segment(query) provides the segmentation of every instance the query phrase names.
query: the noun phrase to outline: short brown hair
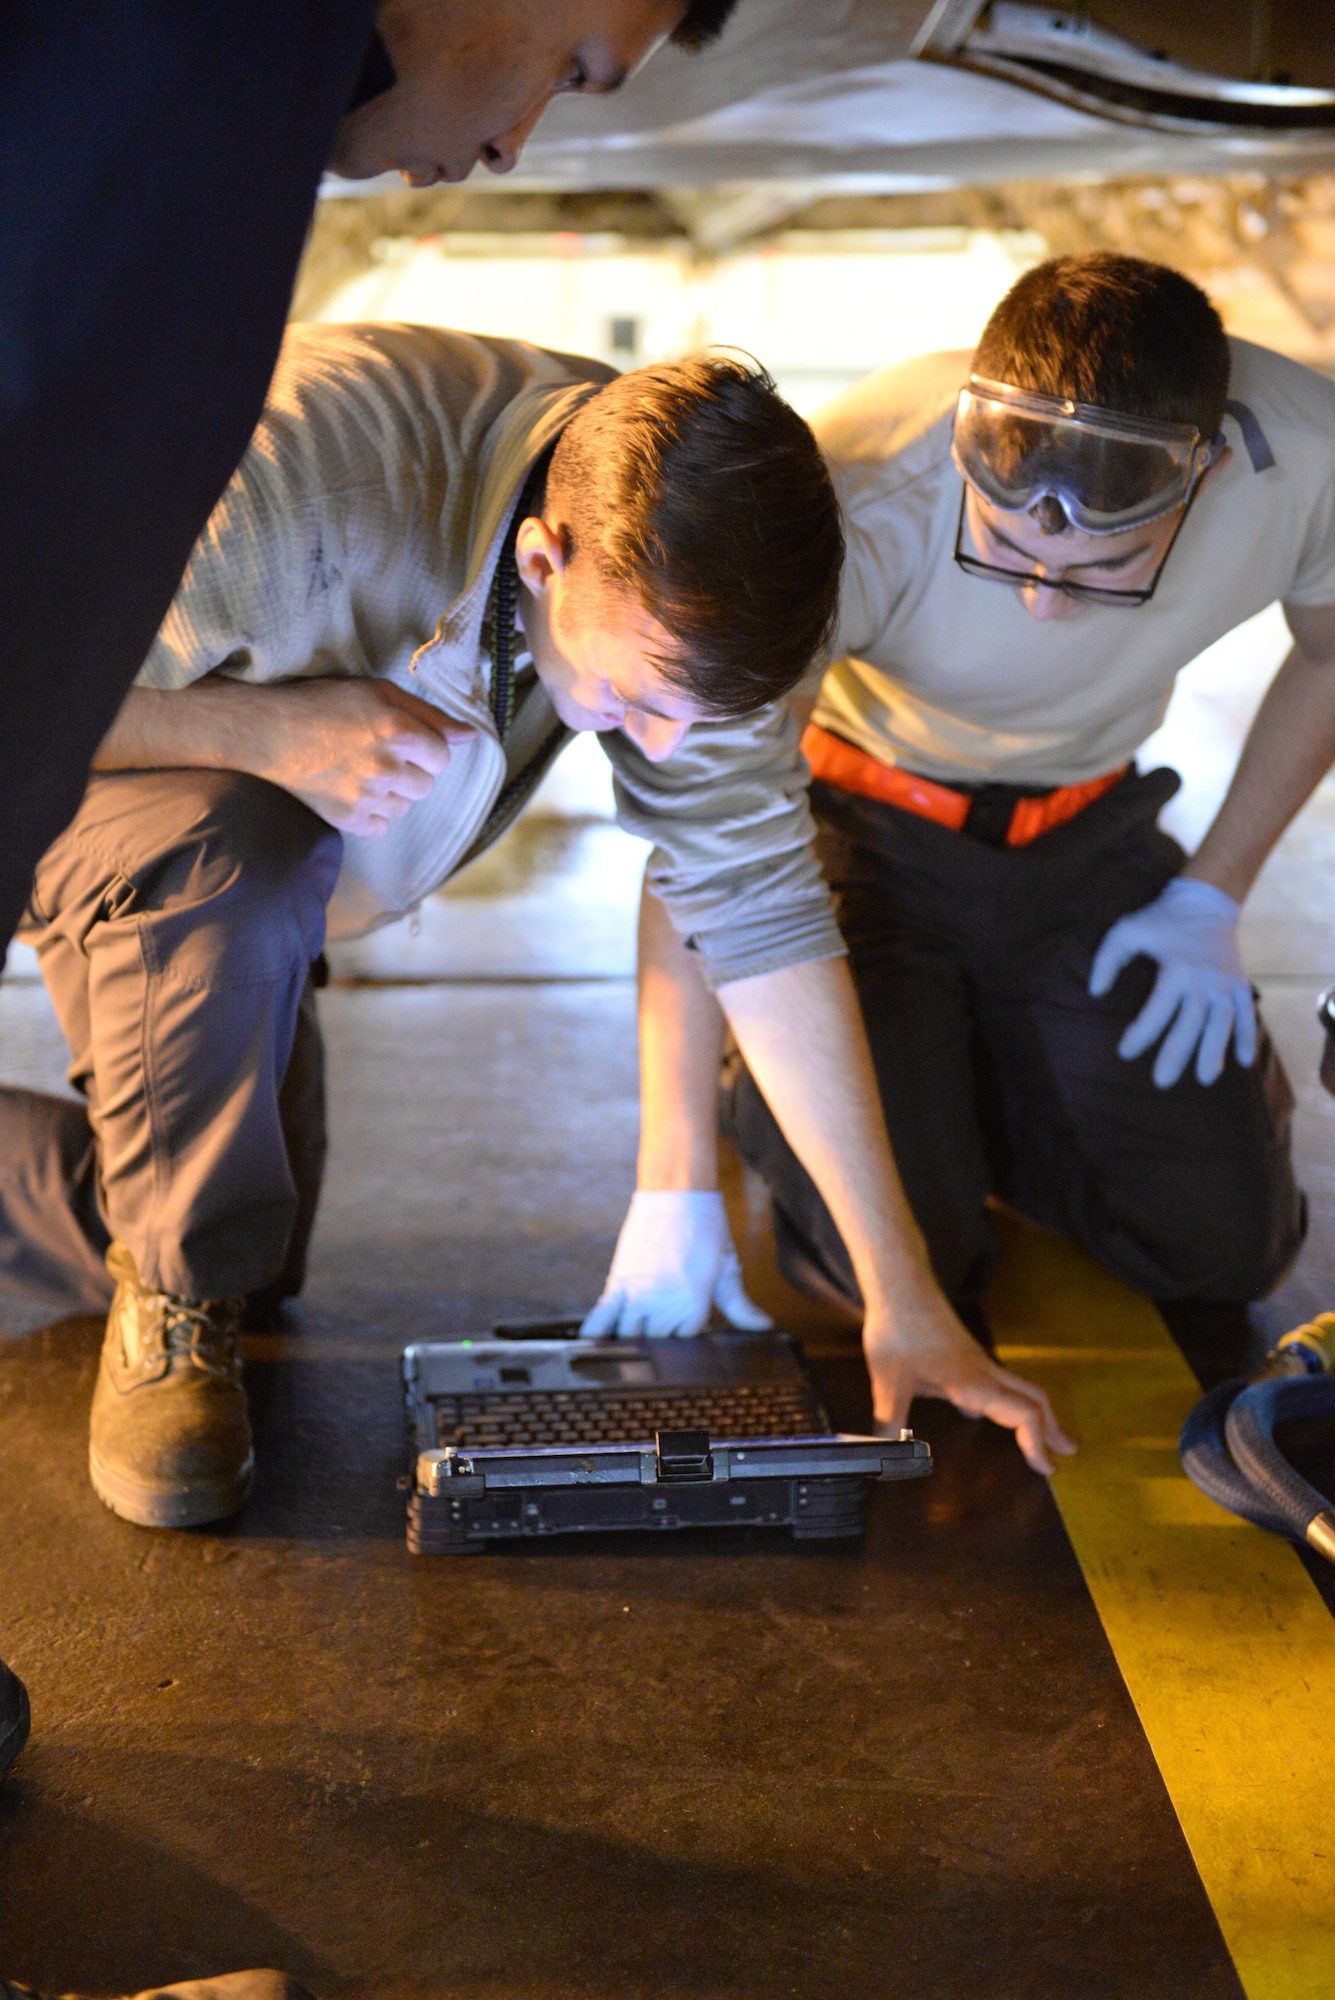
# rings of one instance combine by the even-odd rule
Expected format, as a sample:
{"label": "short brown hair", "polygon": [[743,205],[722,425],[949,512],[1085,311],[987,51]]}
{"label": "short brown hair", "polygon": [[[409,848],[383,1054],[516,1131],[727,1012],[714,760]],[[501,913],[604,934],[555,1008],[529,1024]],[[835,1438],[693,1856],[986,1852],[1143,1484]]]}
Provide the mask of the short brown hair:
{"label": "short brown hair", "polygon": [[736,0],[692,0],[685,14],[670,38],[673,44],[691,52],[698,52],[717,39],[734,11]]}
{"label": "short brown hair", "polygon": [[608,384],[580,410],[556,443],[548,483],[570,529],[570,559],[589,558],[609,584],[631,591],[681,649],[658,662],[663,678],[717,717],[745,714],[790,691],[827,643],[835,620],[844,544],[837,500],[813,434],[758,365],[733,355],[705,354],[677,363],[646,366]]}
{"label": "short brown hair", "polygon": [[1205,293],[1187,277],[1165,265],[1120,253],[1099,251],[1048,260],[1023,275],[993,312],[972,363],[977,375],[1024,389],[1158,421],[1192,424],[1207,440],[1216,436],[1224,416],[1231,355],[1221,319]]}

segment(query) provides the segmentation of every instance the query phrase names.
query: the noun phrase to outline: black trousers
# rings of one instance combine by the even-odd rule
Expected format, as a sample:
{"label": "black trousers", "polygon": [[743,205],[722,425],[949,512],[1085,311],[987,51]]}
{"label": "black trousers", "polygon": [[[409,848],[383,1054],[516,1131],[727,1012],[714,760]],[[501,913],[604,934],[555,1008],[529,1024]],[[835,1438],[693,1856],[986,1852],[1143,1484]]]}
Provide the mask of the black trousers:
{"label": "black trousers", "polygon": [[[1167,1091],[1152,1084],[1153,1051],[1129,1064],[1116,1055],[1120,1035],[1146,999],[1157,968],[1139,957],[1101,1000],[1086,990],[1094,951],[1113,921],[1155,898],[1183,863],[1183,852],[1154,822],[1179,782],[1170,770],[1131,774],[1081,815],[1024,849],[1000,848],[818,782],[812,786],[823,864],[836,896],[895,1156],[942,1287],[972,1321],[999,1254],[986,1200],[996,1194],[1036,1222],[1067,1234],[1128,1282],[1160,1300],[1248,1301],[1272,1289],[1292,1261],[1304,1235],[1304,1207],[1289,1157],[1292,1092],[1264,1027],[1255,1064],[1244,1070],[1231,1056],[1217,1083],[1202,1087],[1190,1070]],[[781,1229],[850,1301],[858,1297],[849,1257],[819,1194],[786,1143],[749,1072],[735,1080],[732,1115],[742,1153],[770,1185]]]}

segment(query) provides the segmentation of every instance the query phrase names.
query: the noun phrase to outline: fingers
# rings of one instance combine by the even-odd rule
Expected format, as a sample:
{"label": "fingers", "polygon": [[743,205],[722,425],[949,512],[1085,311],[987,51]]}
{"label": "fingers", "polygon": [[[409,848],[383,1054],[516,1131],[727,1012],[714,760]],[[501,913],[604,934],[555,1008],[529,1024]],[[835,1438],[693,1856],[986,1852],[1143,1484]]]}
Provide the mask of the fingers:
{"label": "fingers", "polygon": [[386,720],[366,746],[365,759],[369,766],[366,782],[385,784],[411,798],[425,796],[435,781],[450,765],[451,745],[443,736],[411,720],[395,715],[392,725]]}
{"label": "fingers", "polygon": [[387,833],[391,824],[400,819],[410,810],[413,800],[388,792],[365,794],[356,800],[343,817],[334,822],[344,832],[360,837],[377,837]]}
{"label": "fingers", "polygon": [[473,733],[471,725],[459,722],[434,705],[388,681],[378,681],[374,684],[387,705],[394,707],[413,718],[431,732],[448,738],[461,739]]}
{"label": "fingers", "polygon": [[1237,1061],[1244,1067],[1251,1067],[1257,1052],[1257,1022],[1255,1000],[1250,984],[1239,980],[1234,987],[1234,1044]]}
{"label": "fingers", "polygon": [[1102,997],[1110,990],[1120,972],[1141,949],[1123,919],[1112,926],[1103,939],[1094,958],[1087,989],[1093,997]]}
{"label": "fingers", "polygon": [[435,776],[411,761],[401,761],[396,753],[391,760],[382,760],[381,768],[364,779],[363,789],[367,795],[394,805],[399,817],[418,800],[428,795],[434,787]]}
{"label": "fingers", "polygon": [[714,1292],[714,1301],[729,1323],[736,1328],[752,1331],[769,1330],[774,1324],[770,1316],[752,1301],[745,1290],[739,1261],[734,1251],[726,1257]]}
{"label": "fingers", "polygon": [[873,1391],[874,1429],[878,1435],[891,1434],[905,1427],[913,1398],[920,1390],[912,1368],[868,1354]]}
{"label": "fingers", "polygon": [[[392,749],[408,774],[414,769],[433,778],[444,773],[450,763],[451,749],[450,740],[438,732],[424,726],[397,731],[390,740]],[[430,790],[429,782],[424,789]]]}
{"label": "fingers", "polygon": [[1179,1080],[1198,1044],[1207,1019],[1207,1004],[1197,993],[1187,993],[1183,997],[1175,1019],[1157,1054],[1152,1071],[1152,1079],[1158,1089],[1167,1089]]}
{"label": "fingers", "polygon": [[999,1416],[992,1420],[1004,1423],[1013,1430],[1020,1450],[1030,1468],[1045,1478],[1051,1477],[1055,1469],[1055,1462],[1047,1448],[1039,1426],[1031,1414],[1012,1421]]}
{"label": "fingers", "polygon": [[371,751],[371,769],[348,766],[335,780],[316,789],[297,792],[342,832],[366,839],[385,835],[391,823],[404,817],[418,801],[432,791],[436,777],[408,762],[403,762],[382,743]]}
{"label": "fingers", "polygon": [[1235,997],[1230,993],[1216,995],[1210,1000],[1196,1057],[1195,1073],[1198,1081],[1205,1086],[1213,1085],[1222,1072],[1230,1040],[1235,1030]]}
{"label": "fingers", "polygon": [[439,777],[449,765],[451,745],[462,742],[475,733],[469,725],[457,722],[443,711],[389,682],[378,682],[376,687],[385,707],[394,710],[394,725],[387,730],[385,740],[402,762]]}
{"label": "fingers", "polygon": [[636,1295],[624,1283],[605,1292],[581,1323],[580,1338],[606,1338],[610,1337],[664,1339],[676,1336],[689,1337],[699,1334],[708,1320],[709,1300],[700,1301],[682,1288]]}
{"label": "fingers", "polygon": [[617,1331],[619,1318],[625,1295],[623,1289],[619,1287],[604,1293],[585,1317],[579,1329],[579,1337],[592,1339],[605,1337]]}
{"label": "fingers", "polygon": [[992,1365],[985,1378],[963,1387],[949,1398],[969,1414],[980,1415],[1014,1432],[1020,1449],[1030,1467],[1044,1476],[1050,1476],[1055,1468],[1053,1454],[1071,1454],[1077,1447],[1060,1427],[1046,1395],[1039,1387]]}
{"label": "fingers", "polygon": [[1161,972],[1148,1001],[1122,1036],[1117,1051],[1123,1060],[1134,1060],[1164,1036],[1152,1070],[1153,1083],[1160,1089],[1168,1089],[1179,1081],[1195,1053],[1195,1073],[1201,1085],[1211,1085],[1221,1076],[1231,1039],[1239,1062],[1247,1067],[1256,1059],[1257,1031],[1254,997],[1245,981],[1233,981],[1225,991],[1203,991],[1186,986],[1165,968]]}
{"label": "fingers", "polygon": [[346,807],[325,799],[319,795],[297,794],[334,828],[344,834],[360,838],[376,838],[388,833],[391,817],[398,817],[385,805],[360,798]]}
{"label": "fingers", "polygon": [[1118,1045],[1118,1055],[1124,1060],[1134,1060],[1156,1042],[1178,1009],[1183,997],[1181,986],[1165,969],[1161,969],[1149,998],[1140,1012],[1125,1031]]}
{"label": "fingers", "polygon": [[1026,1445],[1026,1437],[1034,1449],[1062,1456],[1074,1455],[1078,1449],[1077,1443],[1063,1428],[1058,1420],[1047,1395],[1038,1385],[1003,1368],[991,1364],[993,1374],[1009,1395],[1017,1397],[1030,1413],[1017,1428],[1017,1439],[1032,1465],[1035,1461]]}
{"label": "fingers", "polygon": [[1089,984],[1092,995],[1105,994],[1122,965],[1139,953],[1158,961],[1158,973],[1149,999],[1122,1036],[1117,1052],[1125,1060],[1134,1060],[1159,1042],[1151,1078],[1159,1089],[1177,1084],[1195,1055],[1195,1076],[1202,1085],[1211,1086],[1222,1073],[1232,1040],[1240,1063],[1248,1066],[1255,1058],[1257,1034],[1253,997],[1242,970],[1237,945],[1238,902],[1225,892],[1204,881],[1179,877],[1170,882],[1156,903],[1112,926],[1096,953]]}
{"label": "fingers", "polygon": [[359,791],[342,830],[366,837],[387,832],[390,823],[405,817],[415,803],[429,795],[435,785],[435,776],[411,762],[386,759],[386,746],[381,745],[377,769],[361,778]]}
{"label": "fingers", "polygon": [[710,1302],[707,1296],[690,1295],[684,1289],[669,1294],[658,1300],[650,1302],[646,1305],[644,1331],[648,1337],[694,1337],[702,1332],[709,1319]]}
{"label": "fingers", "polygon": [[1077,1446],[1060,1425],[1042,1388],[990,1362],[980,1349],[967,1356],[959,1350],[953,1368],[925,1373],[907,1357],[902,1362],[889,1355],[871,1355],[877,1433],[883,1435],[905,1425],[914,1395],[942,1396],[968,1415],[981,1416],[1014,1432],[1020,1449],[1030,1467],[1046,1477],[1053,1473],[1055,1456],[1075,1453]]}

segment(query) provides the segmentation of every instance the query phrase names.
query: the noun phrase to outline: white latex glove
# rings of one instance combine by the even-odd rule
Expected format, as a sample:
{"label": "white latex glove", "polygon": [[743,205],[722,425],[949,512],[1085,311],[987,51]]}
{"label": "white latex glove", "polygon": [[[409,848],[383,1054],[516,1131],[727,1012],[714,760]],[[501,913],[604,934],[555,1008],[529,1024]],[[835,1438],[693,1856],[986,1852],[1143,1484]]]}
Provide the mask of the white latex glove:
{"label": "white latex glove", "polygon": [[1121,1058],[1133,1060],[1164,1035],[1152,1072],[1154,1084],[1165,1089],[1177,1081],[1196,1051],[1195,1075],[1202,1085],[1212,1084],[1221,1074],[1231,1038],[1239,1063],[1248,1067],[1255,1058],[1257,1038],[1254,999],[1239,956],[1237,933],[1240,906],[1229,894],[1202,880],[1180,877],[1173,879],[1156,901],[1118,920],[1105,935],[1094,959],[1088,989],[1096,997],[1109,991],[1122,967],[1141,954],[1159,961],[1159,974],[1149,998],[1118,1044]]}
{"label": "white latex glove", "polygon": [[702,1191],[636,1191],[625,1217],[603,1294],[581,1326],[582,1337],[643,1334],[653,1337],[698,1334],[705,1328],[714,1303],[733,1326],[758,1332],[774,1324],[746,1295],[721,1193]]}

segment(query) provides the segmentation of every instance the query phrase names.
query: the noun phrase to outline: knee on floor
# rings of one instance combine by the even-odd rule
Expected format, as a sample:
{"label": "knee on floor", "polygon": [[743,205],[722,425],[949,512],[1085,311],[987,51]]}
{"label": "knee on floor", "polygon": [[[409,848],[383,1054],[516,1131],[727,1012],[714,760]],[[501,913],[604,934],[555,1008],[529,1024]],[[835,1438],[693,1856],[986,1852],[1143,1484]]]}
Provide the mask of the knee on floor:
{"label": "knee on floor", "polygon": [[1179,1301],[1255,1300],[1266,1296],[1282,1279],[1295,1259],[1306,1232],[1306,1203],[1300,1192],[1290,1187],[1286,1194],[1259,1195],[1251,1204],[1211,1217],[1197,1213],[1193,1230],[1176,1241],[1143,1245],[1144,1270],[1124,1274],[1153,1297]]}

